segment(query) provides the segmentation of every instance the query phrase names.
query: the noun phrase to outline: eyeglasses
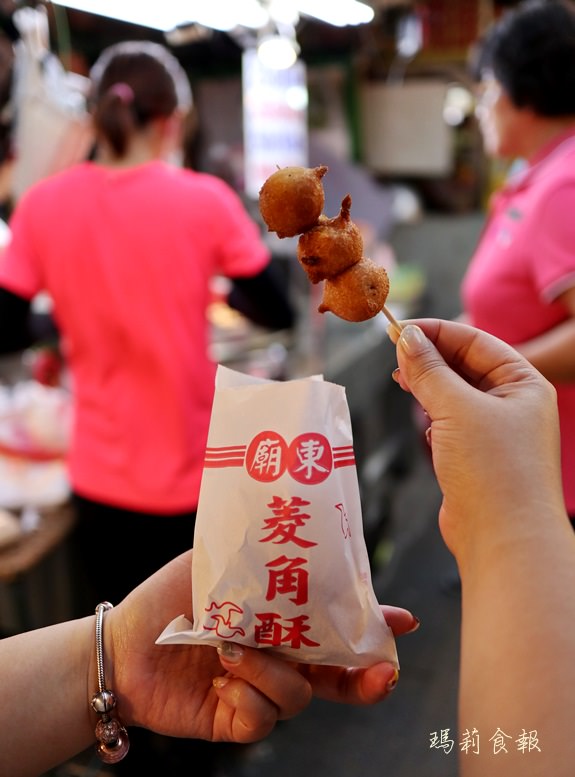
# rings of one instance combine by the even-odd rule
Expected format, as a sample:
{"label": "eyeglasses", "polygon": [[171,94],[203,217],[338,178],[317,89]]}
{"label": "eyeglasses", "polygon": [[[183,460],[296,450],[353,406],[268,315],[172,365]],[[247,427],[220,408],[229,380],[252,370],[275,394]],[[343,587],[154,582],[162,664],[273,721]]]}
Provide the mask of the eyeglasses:
{"label": "eyeglasses", "polygon": [[482,79],[475,93],[475,113],[491,109],[501,95],[502,91],[501,84],[493,77]]}

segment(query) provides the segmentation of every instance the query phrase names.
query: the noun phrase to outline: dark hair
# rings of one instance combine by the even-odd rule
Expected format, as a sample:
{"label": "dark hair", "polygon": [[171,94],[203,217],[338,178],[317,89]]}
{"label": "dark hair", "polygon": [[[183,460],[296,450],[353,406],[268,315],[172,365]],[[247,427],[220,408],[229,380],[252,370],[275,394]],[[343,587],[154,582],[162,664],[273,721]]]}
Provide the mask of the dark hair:
{"label": "dark hair", "polygon": [[575,115],[575,6],[568,0],[527,0],[515,8],[507,12],[487,32],[479,43],[473,68],[475,78],[479,78],[489,70],[501,84],[512,101],[519,108],[530,108],[538,114],[544,116],[560,116]]}
{"label": "dark hair", "polygon": [[158,44],[147,42],[125,42],[111,47],[104,52],[94,66],[91,73],[92,85],[90,102],[96,132],[108,142],[119,158],[125,153],[130,136],[157,118],[170,116],[179,105],[185,109],[191,106],[191,91],[183,70],[169,52]]}

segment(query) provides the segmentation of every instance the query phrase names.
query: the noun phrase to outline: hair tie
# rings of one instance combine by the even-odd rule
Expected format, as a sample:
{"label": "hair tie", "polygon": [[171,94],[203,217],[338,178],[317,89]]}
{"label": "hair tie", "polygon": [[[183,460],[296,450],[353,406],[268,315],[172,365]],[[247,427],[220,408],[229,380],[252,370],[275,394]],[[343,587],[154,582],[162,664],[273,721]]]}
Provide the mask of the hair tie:
{"label": "hair tie", "polygon": [[109,90],[110,94],[117,96],[123,103],[128,104],[133,103],[135,96],[134,91],[130,85],[124,82],[119,82],[112,85]]}

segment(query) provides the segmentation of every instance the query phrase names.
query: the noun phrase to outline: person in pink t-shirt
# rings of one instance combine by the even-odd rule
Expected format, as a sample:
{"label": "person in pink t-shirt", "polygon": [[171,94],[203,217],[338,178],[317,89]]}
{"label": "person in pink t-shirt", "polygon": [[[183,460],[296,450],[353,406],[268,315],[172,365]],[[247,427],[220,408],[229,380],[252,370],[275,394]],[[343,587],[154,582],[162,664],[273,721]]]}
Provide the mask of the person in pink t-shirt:
{"label": "person in pink t-shirt", "polygon": [[508,12],[490,29],[480,45],[477,63],[481,93],[477,113],[487,155],[521,161],[521,165],[492,199],[485,228],[462,283],[463,312],[470,323],[509,342],[556,386],[560,416],[564,496],[568,513],[575,522],[575,67],[575,9],[571,3],[529,0]]}
{"label": "person in pink t-shirt", "polygon": [[77,560],[87,580],[91,608],[104,599],[117,603],[157,568],[191,547],[214,386],[215,366],[209,357],[209,325],[207,315],[212,278],[224,275],[234,283],[230,301],[262,326],[275,329],[291,329],[295,318],[281,279],[273,276],[270,253],[236,193],[221,179],[164,162],[181,136],[182,123],[192,101],[188,78],[176,59],[160,44],[128,41],[105,50],[92,69],[91,110],[96,141],[94,158],[33,185],[18,202],[10,219],[11,238],[0,261],[0,351],[24,348],[30,342],[26,329],[31,299],[45,290],[53,301],[53,314],[71,377],[74,411],[69,470],[77,518]]}

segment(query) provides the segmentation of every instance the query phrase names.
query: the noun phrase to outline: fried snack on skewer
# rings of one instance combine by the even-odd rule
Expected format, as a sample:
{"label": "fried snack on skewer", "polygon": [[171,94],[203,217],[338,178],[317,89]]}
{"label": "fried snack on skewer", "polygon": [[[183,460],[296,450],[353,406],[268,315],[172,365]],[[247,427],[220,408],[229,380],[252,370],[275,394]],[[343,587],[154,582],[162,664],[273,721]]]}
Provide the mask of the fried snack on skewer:
{"label": "fried snack on skewer", "polygon": [[297,258],[304,269],[310,281],[315,284],[327,278],[331,278],[360,261],[363,255],[363,240],[360,230],[352,220],[350,214],[352,199],[349,193],[342,201],[339,214],[333,218],[329,218],[323,215],[319,217],[318,223],[300,236],[297,248]]}
{"label": "fried snack on skewer", "polygon": [[366,321],[382,311],[399,334],[402,328],[385,305],[389,290],[389,279],[385,270],[363,255],[363,242],[360,230],[350,219],[351,196],[347,195],[343,200],[339,215],[330,219],[322,213],[325,201],[322,179],[328,169],[326,165],[313,168],[293,167],[280,168],[265,181],[259,192],[259,206],[262,217],[269,231],[275,231],[280,238],[300,235],[297,252],[298,259],[312,283],[325,282],[321,304],[317,310],[322,313],[330,311],[342,319],[355,322]]}
{"label": "fried snack on skewer", "polygon": [[386,270],[364,256],[359,262],[333,277],[326,279],[323,291],[323,296],[318,311],[322,313],[329,311],[343,319],[352,322],[358,322],[367,320],[373,317],[383,310],[389,291],[389,280]]}
{"label": "fried snack on skewer", "polygon": [[269,231],[273,231],[281,238],[296,236],[315,226],[323,210],[325,202],[325,194],[321,180],[327,171],[327,166],[308,168],[293,166],[279,169],[266,179],[259,192],[259,206],[262,217]]}

